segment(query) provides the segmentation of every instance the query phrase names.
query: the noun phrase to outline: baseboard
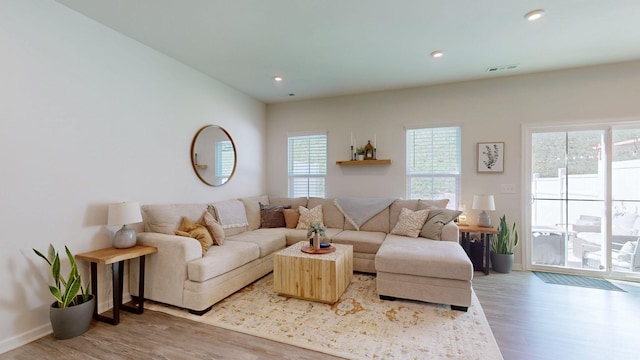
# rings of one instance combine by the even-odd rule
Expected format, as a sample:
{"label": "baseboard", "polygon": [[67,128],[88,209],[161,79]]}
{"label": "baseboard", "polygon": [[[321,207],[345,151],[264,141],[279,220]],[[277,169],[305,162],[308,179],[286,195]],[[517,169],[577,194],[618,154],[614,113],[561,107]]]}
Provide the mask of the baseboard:
{"label": "baseboard", "polygon": [[27,344],[40,338],[48,335],[52,333],[52,329],[50,323],[47,323],[16,336],[6,339],[0,342],[0,354],[2,354]]}
{"label": "baseboard", "polygon": [[[4,340],[0,342],[0,354],[2,354],[27,344],[52,333],[52,329],[50,323],[47,323],[16,336]],[[112,298],[110,296],[105,299],[103,297],[98,305],[98,312],[101,313],[110,310],[112,307]],[[131,296],[128,292],[123,295],[123,302],[126,303],[131,301]]]}

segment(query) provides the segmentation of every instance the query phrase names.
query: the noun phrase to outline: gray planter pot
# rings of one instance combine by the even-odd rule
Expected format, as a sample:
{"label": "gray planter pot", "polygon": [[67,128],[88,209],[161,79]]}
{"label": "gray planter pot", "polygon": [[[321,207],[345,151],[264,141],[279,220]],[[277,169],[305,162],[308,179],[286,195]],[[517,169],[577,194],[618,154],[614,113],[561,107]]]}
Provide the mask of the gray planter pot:
{"label": "gray planter pot", "polygon": [[514,261],[514,254],[499,254],[492,252],[490,253],[492,267],[494,271],[502,273],[511,273]]}
{"label": "gray planter pot", "polygon": [[57,308],[57,302],[53,303],[50,308],[50,320],[52,325],[54,337],[58,339],[69,339],[81,335],[89,329],[95,305],[95,297],[90,294],[90,300],[84,303],[78,305],[65,308]]}

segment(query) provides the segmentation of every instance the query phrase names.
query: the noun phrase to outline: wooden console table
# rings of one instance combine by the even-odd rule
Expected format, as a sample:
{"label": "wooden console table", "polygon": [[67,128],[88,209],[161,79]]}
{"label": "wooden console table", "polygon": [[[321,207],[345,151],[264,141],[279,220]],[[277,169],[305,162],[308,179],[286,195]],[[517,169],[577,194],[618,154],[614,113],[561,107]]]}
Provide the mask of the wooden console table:
{"label": "wooden console table", "polygon": [[[145,260],[146,255],[158,252],[156,247],[140,245],[136,245],[132,247],[121,249],[111,247],[75,255],[76,259],[91,262],[91,291],[95,298],[94,319],[114,325],[119,324],[119,313],[120,309],[139,314],[143,313],[144,294]],[[113,304],[113,316],[110,318],[97,313],[98,302],[97,272],[97,262],[105,265],[112,264],[112,282]],[[122,298],[124,261],[129,259],[140,258],[139,265],[140,265],[139,292],[137,307],[133,306],[124,305]]]}
{"label": "wooden console table", "polygon": [[466,225],[458,224],[459,229],[461,236],[461,244],[471,260],[471,238],[470,240],[471,233],[479,233],[481,242],[483,243],[483,270],[486,275],[489,275],[490,271],[490,251],[492,235],[497,235],[498,231],[491,227],[483,227],[475,225]]}

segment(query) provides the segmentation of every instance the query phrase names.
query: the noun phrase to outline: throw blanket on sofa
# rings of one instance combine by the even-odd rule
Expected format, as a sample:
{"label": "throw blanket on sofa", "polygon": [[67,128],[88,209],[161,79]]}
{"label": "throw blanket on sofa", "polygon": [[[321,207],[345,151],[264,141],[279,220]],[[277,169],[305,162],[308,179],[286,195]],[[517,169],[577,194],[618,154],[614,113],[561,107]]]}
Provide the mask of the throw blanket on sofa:
{"label": "throw blanket on sofa", "polygon": [[379,213],[394,202],[396,198],[353,198],[348,197],[344,198],[337,198],[333,201],[336,206],[343,214],[348,221],[358,230],[367,221]]}
{"label": "throw blanket on sofa", "polygon": [[239,200],[229,200],[210,204],[215,210],[218,220],[224,229],[248,226],[248,221],[246,215],[244,204]]}

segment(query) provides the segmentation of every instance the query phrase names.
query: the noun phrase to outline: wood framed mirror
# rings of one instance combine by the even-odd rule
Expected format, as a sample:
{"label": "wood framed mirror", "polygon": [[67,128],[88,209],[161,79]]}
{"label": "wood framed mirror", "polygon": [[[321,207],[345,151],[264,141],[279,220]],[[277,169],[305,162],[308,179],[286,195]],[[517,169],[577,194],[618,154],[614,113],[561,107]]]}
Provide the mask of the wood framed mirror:
{"label": "wood framed mirror", "polygon": [[235,171],[237,161],[235,144],[227,131],[222,127],[215,125],[207,125],[198,130],[192,141],[191,148],[191,162],[194,170],[199,179],[208,186],[222,186],[230,180]]}

